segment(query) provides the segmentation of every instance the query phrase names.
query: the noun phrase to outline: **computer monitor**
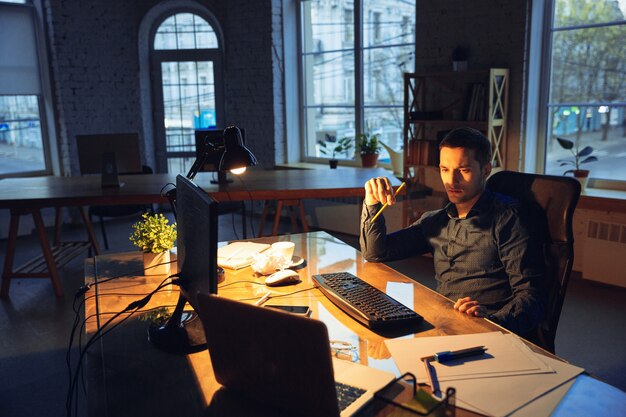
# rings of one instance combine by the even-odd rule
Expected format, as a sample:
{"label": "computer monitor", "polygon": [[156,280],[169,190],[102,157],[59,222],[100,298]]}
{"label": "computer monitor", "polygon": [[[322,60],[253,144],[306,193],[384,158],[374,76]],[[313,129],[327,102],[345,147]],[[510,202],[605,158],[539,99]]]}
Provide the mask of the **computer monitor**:
{"label": "computer monitor", "polygon": [[218,277],[217,272],[217,227],[218,203],[195,183],[179,174],[176,179],[177,235],[177,256],[178,272],[182,292],[194,308],[196,297],[199,292],[217,294]]}
{"label": "computer monitor", "polygon": [[186,302],[196,309],[198,293],[217,294],[218,277],[217,254],[217,244],[218,236],[217,225],[218,203],[196,184],[182,175],[178,175],[176,179],[177,258],[180,294],[177,306],[165,325],[151,324],[148,331],[150,341],[162,350],[178,353],[189,353],[206,349],[206,340],[201,321],[195,312],[184,312]]}
{"label": "computer monitor", "polygon": [[138,173],[142,172],[142,166],[139,142],[139,135],[136,133],[122,133],[120,134],[107,134],[77,135],[76,140],[80,170],[82,175],[91,174],[99,174],[102,172],[103,160],[103,155],[109,153],[114,153],[117,170],[117,173]]}

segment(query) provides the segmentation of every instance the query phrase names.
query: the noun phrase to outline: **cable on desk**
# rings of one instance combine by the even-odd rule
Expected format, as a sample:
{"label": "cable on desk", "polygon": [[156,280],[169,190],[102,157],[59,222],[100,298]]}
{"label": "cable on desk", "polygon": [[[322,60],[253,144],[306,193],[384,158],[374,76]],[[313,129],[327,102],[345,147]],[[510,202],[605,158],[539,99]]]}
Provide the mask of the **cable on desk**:
{"label": "cable on desk", "polygon": [[256,234],[254,230],[253,219],[254,201],[252,197],[252,195],[245,182],[241,176],[237,176],[244,188],[248,194],[250,203],[250,212],[249,221],[252,232],[252,237],[256,236]]}
{"label": "cable on desk", "polygon": [[[71,349],[73,344],[73,340],[77,324],[75,319],[76,326],[72,330],[66,359],[68,363],[69,371],[69,383],[66,401],[66,412],[68,417],[72,417],[72,405],[76,406],[74,412],[77,416],[78,406],[78,379],[80,375],[84,386],[84,378],[81,372],[84,358],[88,350],[92,345],[131,317],[135,313],[148,303],[153,295],[166,286],[171,284],[165,282],[171,277],[166,277],[157,287],[157,288],[142,298],[131,303],[121,311],[116,313],[101,326],[99,326],[95,333],[92,335],[83,348],[82,345],[82,334],[79,338],[79,353],[78,363],[75,372],[72,374],[71,365]],[[118,322],[107,328],[114,320],[126,312],[130,313]],[[73,401],[76,394],[76,402]]]}
{"label": "cable on desk", "polygon": [[240,280],[236,281],[218,286],[218,289],[221,289],[235,284],[242,283],[247,283],[265,286],[265,284],[264,283],[250,280]]}
{"label": "cable on desk", "polygon": [[[307,288],[283,294],[278,293],[278,294],[269,292],[270,296],[269,295],[268,299],[285,297],[299,293],[317,289],[317,287],[310,287],[308,288]],[[265,293],[263,296],[259,297],[252,297],[248,298],[238,299],[238,301],[244,301],[259,300],[267,295]]]}

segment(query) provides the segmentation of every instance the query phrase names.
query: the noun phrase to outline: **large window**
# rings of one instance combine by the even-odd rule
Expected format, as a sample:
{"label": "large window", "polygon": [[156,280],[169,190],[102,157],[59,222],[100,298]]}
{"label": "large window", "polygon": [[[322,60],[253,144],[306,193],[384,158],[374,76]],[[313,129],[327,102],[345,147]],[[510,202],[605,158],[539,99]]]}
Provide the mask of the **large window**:
{"label": "large window", "polygon": [[47,154],[42,127],[42,90],[36,34],[37,21],[34,6],[29,4],[15,5],[0,2],[0,177],[48,173]]}
{"label": "large window", "polygon": [[[398,151],[402,146],[403,108],[403,72],[414,72],[414,55],[415,1],[387,0],[308,0],[301,2],[302,100],[301,106],[304,137],[304,158],[310,160],[324,156],[319,151],[319,141],[335,142],[344,137],[354,138],[357,133],[377,134],[380,140]],[[335,156],[339,159],[352,159],[353,150]],[[389,156],[381,153],[381,161]]]}
{"label": "large window", "polygon": [[153,81],[156,105],[161,109],[156,113],[163,116],[154,122],[156,126],[157,168],[159,172],[186,173],[195,160],[195,141],[194,130],[200,128],[214,128],[221,123],[221,101],[218,96],[221,90],[215,82],[220,73],[221,54],[217,35],[212,25],[201,16],[191,13],[177,13],[168,17],[159,25],[154,37],[152,62],[154,74],[159,74]]}
{"label": "large window", "polygon": [[589,156],[596,156],[598,161],[582,164],[579,168],[589,170],[591,178],[597,180],[595,185],[602,184],[602,180],[626,181],[626,50],[624,46],[626,39],[626,0],[554,0],[553,4],[551,28],[548,39],[551,46],[550,81],[547,111],[545,173],[559,175],[572,167],[562,160],[571,159],[571,152],[559,145],[557,138],[564,138],[574,143],[574,151],[590,147],[594,150]]}

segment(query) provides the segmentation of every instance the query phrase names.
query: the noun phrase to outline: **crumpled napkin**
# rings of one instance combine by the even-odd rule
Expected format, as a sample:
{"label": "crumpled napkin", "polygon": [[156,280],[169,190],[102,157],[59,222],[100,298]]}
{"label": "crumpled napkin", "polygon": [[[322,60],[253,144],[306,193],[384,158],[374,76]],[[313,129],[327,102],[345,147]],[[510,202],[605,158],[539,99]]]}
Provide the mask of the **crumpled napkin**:
{"label": "crumpled napkin", "polygon": [[280,253],[270,250],[254,255],[253,259],[253,263],[251,265],[252,269],[256,272],[263,275],[268,275],[274,273],[276,270],[288,268],[291,264],[291,260],[286,260]]}

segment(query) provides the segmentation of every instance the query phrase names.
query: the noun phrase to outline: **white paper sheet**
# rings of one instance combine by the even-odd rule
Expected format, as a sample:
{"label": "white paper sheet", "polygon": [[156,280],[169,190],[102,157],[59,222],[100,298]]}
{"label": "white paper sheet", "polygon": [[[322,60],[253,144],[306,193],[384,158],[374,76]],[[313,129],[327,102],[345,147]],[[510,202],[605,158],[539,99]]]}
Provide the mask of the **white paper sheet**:
{"label": "white paper sheet", "polygon": [[484,346],[488,349],[483,356],[444,363],[430,362],[435,369],[438,381],[450,381],[462,379],[492,377],[510,375],[553,372],[551,368],[538,358],[513,335],[506,335],[500,332],[432,337],[420,337],[408,339],[394,339],[385,341],[394,361],[402,373],[411,372],[416,376],[419,382],[427,382],[426,372],[420,358],[444,351],[462,349],[475,346]]}
{"label": "white paper sheet", "polygon": [[507,416],[582,373],[584,369],[547,357],[542,357],[555,372],[551,373],[499,377],[461,380],[445,382],[441,384],[441,389],[445,390],[448,386],[455,387],[459,406],[480,412],[484,414],[496,416]]}

